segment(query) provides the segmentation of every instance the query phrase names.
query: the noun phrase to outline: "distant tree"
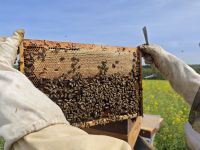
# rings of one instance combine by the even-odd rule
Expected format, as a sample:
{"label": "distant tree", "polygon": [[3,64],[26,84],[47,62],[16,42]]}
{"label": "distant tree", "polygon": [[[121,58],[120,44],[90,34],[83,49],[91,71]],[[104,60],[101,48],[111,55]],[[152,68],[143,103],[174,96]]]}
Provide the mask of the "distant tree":
{"label": "distant tree", "polygon": [[[142,76],[144,80],[144,77],[150,76],[151,75],[156,74],[156,77],[152,79],[164,80],[164,78],[156,68],[150,65],[146,65],[142,66]],[[198,73],[200,74],[200,65],[198,64],[194,64],[192,65],[188,65],[191,67]]]}

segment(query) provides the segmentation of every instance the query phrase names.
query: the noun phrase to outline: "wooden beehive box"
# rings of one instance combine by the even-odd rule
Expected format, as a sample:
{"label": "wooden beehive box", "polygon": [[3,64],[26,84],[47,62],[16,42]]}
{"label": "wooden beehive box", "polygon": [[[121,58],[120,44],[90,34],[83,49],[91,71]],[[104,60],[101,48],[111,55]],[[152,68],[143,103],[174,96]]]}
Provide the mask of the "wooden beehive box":
{"label": "wooden beehive box", "polygon": [[65,42],[57,42],[42,40],[29,40],[25,39],[20,47],[20,71],[24,73],[33,83],[36,87],[42,91],[48,96],[57,104],[60,106],[65,115],[67,120],[73,125],[80,127],[85,127],[128,119],[136,118],[137,116],[141,116],[143,112],[142,106],[141,59],[140,54],[136,48],[121,47],[113,46],[106,46],[90,44],[84,44]]}

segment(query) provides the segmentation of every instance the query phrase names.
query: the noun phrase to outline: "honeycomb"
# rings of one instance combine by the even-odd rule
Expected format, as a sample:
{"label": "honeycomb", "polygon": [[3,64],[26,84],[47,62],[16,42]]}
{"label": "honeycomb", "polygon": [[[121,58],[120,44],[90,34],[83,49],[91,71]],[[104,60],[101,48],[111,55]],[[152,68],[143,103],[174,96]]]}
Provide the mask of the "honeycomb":
{"label": "honeycomb", "polygon": [[20,71],[24,73],[36,87],[44,93],[61,108],[66,118],[72,125],[79,126],[89,126],[133,118],[143,114],[142,106],[141,69],[141,57],[139,52],[134,48],[110,46],[106,46],[90,44],[85,44],[65,42],[56,42],[41,40],[24,40],[20,48]]}

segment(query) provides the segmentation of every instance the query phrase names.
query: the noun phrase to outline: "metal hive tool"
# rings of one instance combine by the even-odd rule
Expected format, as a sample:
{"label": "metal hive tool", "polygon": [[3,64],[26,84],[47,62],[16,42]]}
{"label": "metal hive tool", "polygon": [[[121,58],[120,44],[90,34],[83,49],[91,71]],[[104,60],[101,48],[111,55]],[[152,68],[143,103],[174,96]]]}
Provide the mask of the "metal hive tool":
{"label": "metal hive tool", "polygon": [[143,112],[142,107],[141,62],[141,58],[140,54],[136,48],[97,45],[91,44],[84,44],[65,42],[56,42],[41,40],[24,40],[20,48],[20,71],[24,73],[32,82],[35,86],[47,95],[51,99],[60,106],[65,115],[66,119],[73,125],[80,127],[87,127],[99,124],[103,124],[136,117],[142,115]]}

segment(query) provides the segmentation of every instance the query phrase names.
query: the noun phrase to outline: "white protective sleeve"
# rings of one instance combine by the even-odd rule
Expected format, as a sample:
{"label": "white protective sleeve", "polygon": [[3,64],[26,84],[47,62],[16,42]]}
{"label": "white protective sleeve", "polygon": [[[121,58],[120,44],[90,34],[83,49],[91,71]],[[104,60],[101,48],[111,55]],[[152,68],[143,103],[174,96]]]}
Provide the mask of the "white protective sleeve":
{"label": "white protective sleeve", "polygon": [[152,63],[170,83],[174,90],[178,93],[183,96],[187,103],[188,102],[191,106],[193,102],[196,94],[200,86],[200,75],[194,71],[191,67],[186,64],[181,60],[175,56],[169,53],[159,46],[155,45],[142,45],[138,47],[140,48],[144,56],[145,60],[145,62]]}
{"label": "white protective sleeve", "polygon": [[[170,83],[174,90],[178,93],[183,96],[186,101],[187,102],[191,105],[192,105],[195,97],[200,86],[200,75],[196,73],[193,69],[175,56],[169,53],[159,46],[155,45],[140,45],[139,48],[143,54],[145,61],[149,64],[153,64],[162,74]],[[200,150],[200,134],[193,129],[191,125],[188,123],[186,124],[185,125],[185,133],[188,146],[193,150]]]}
{"label": "white protective sleeve", "polygon": [[68,125],[60,124],[56,124],[58,125],[48,126],[48,127],[36,132],[30,134],[25,136],[20,140],[15,143],[12,148],[12,150],[131,150],[131,149],[130,145],[126,142],[122,140],[107,136],[101,135],[90,135],[78,128]]}
{"label": "white protective sleeve", "polygon": [[26,76],[12,67],[12,65],[15,60],[17,51],[19,44],[23,38],[23,30],[19,30],[14,33],[12,37],[4,38],[0,38],[0,137],[3,137],[5,141],[5,150],[9,150],[12,144],[24,136],[35,131],[37,131],[50,125],[61,123],[62,124],[70,124],[66,120],[60,108],[53,102],[44,94],[34,87],[34,85],[28,80]]}
{"label": "white protective sleeve", "polygon": [[22,73],[11,67],[16,57],[17,49],[19,44],[23,37],[23,31],[19,30],[11,37],[7,38],[0,38],[0,137],[3,137],[5,140],[5,144],[4,146],[5,150],[11,150],[9,149],[18,150],[33,150],[37,149],[62,150],[66,149],[81,150],[107,150],[131,150],[130,145],[125,141],[107,136],[90,135],[85,132],[79,128],[73,127],[67,122],[64,115],[59,107],[53,102],[44,94],[36,88],[34,86]]}

